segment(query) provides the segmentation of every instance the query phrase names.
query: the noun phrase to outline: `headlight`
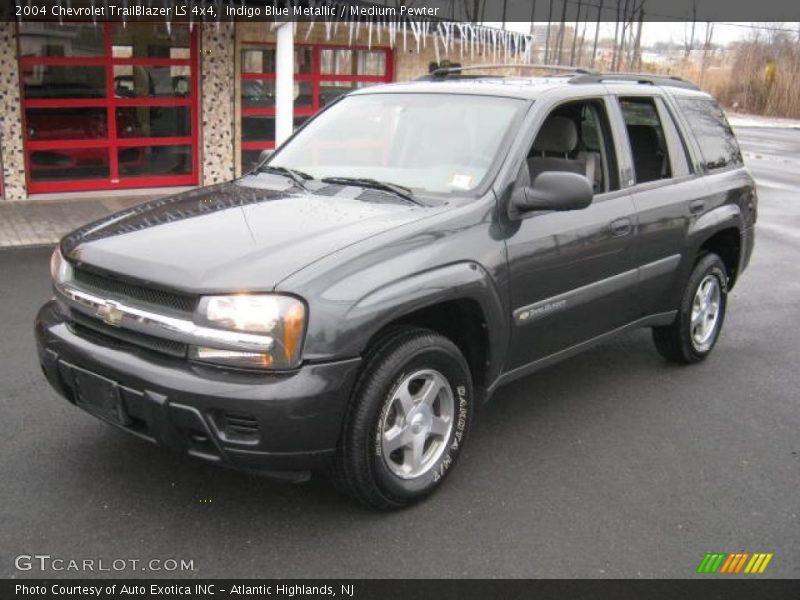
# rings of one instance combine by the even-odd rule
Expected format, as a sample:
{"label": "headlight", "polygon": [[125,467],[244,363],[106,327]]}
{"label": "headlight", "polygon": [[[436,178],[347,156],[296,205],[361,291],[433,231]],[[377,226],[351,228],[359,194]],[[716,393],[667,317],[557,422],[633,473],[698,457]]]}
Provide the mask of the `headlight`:
{"label": "headlight", "polygon": [[300,361],[303,338],[306,324],[306,306],[298,299],[288,296],[269,294],[243,294],[239,295],[203,297],[199,303],[195,320],[205,326],[269,336],[274,341],[270,352],[261,353],[204,347],[191,347],[190,355],[194,360],[236,367],[272,369],[288,369],[296,367]]}
{"label": "headlight", "polygon": [[58,246],[57,246],[51,256],[50,265],[50,271],[52,280],[54,284],[59,285],[70,279],[72,275],[72,267],[63,257]]}

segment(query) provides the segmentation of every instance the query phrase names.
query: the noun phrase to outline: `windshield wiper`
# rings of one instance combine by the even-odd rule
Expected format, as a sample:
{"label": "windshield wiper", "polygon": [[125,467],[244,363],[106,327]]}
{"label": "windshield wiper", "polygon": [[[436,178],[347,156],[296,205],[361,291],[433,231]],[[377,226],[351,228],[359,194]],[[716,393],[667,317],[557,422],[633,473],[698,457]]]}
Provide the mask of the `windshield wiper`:
{"label": "windshield wiper", "polygon": [[269,172],[284,175],[292,179],[301,189],[308,191],[304,181],[313,179],[312,175],[297,170],[279,166],[263,165],[257,167],[256,172],[260,173],[263,172]]}
{"label": "windshield wiper", "polygon": [[327,177],[320,180],[325,183],[349,185],[355,185],[363,187],[381,190],[390,192],[403,199],[414,204],[422,206],[424,204],[415,198],[410,188],[396,184],[385,182],[370,178],[346,177]]}

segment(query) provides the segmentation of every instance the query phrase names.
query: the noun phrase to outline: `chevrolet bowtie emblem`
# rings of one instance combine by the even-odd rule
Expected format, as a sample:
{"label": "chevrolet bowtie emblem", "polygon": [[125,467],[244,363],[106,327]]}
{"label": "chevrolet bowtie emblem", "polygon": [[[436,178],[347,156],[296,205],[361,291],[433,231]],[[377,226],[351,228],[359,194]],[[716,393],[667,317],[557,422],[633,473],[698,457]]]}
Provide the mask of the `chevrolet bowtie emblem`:
{"label": "chevrolet bowtie emblem", "polygon": [[110,301],[105,301],[105,303],[99,306],[96,311],[96,316],[102,320],[107,324],[113,326],[119,326],[123,319],[124,314],[122,310],[120,310],[117,303]]}

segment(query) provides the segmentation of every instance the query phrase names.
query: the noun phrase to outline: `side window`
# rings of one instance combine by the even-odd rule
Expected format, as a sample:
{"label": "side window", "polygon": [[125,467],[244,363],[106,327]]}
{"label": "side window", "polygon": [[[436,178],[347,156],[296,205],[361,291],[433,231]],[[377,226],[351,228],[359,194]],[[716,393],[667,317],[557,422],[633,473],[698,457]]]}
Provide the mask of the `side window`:
{"label": "side window", "polygon": [[630,145],[636,179],[636,183],[643,183],[672,177],[671,163],[665,134],[654,98],[650,97],[630,97],[619,99],[620,106],[625,124]]}
{"label": "side window", "polygon": [[740,150],[731,128],[721,109],[713,100],[706,98],[677,97],[677,101],[698,143],[705,167],[709,170],[719,169],[731,166],[739,166],[743,164]]}
{"label": "side window", "polygon": [[606,109],[603,101],[598,99],[569,102],[556,107],[546,118],[535,138],[528,154],[527,163],[531,183],[541,173],[547,171],[566,171],[585,175],[592,185],[596,194],[619,189],[617,165]]}

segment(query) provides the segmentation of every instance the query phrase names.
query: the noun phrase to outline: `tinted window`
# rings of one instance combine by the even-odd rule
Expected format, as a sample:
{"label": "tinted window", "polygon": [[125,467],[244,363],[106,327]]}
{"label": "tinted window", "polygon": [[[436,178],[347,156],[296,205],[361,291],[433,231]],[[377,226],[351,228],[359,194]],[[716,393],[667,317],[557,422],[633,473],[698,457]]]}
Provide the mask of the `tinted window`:
{"label": "tinted window", "polygon": [[664,130],[653,98],[647,97],[636,97],[634,98],[620,98],[620,104],[629,140],[637,183],[642,183],[671,177],[671,167]]}
{"label": "tinted window", "polygon": [[698,143],[705,166],[710,170],[733,166],[742,165],[742,156],[733,133],[722,111],[713,100],[702,98],[678,98],[677,101]]}

